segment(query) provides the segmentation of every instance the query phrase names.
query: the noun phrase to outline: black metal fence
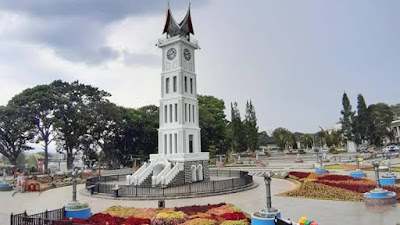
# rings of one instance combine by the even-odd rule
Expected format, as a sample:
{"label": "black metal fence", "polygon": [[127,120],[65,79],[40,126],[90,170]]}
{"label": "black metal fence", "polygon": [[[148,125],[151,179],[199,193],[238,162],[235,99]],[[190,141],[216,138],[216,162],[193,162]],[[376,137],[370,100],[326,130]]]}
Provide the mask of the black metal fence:
{"label": "black metal fence", "polygon": [[50,225],[54,224],[54,221],[58,221],[60,223],[56,223],[60,225],[68,224],[72,224],[72,222],[68,221],[60,221],[58,220],[64,219],[65,211],[64,207],[59,209],[48,211],[47,209],[45,212],[29,215],[26,212],[18,214],[11,214],[10,219],[10,224],[13,225]]}
{"label": "black metal fence", "polygon": [[[220,177],[230,177],[230,179],[196,182],[177,186],[163,187],[144,187],[129,185],[119,185],[118,197],[164,197],[187,196],[195,194],[206,194],[228,192],[234,190],[241,189],[253,185],[253,178],[248,172],[232,170],[210,170],[210,175]],[[126,175],[108,175],[98,177],[88,178],[86,182],[86,189],[94,188],[93,193],[111,195],[115,194],[113,189],[116,185],[109,182],[126,180]]]}

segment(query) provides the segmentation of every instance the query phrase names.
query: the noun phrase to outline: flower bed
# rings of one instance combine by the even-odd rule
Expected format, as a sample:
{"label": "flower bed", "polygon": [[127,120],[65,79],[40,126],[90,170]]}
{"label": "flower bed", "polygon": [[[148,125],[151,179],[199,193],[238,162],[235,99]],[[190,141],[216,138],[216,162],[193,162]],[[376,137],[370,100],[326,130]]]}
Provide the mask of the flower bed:
{"label": "flower bed", "polygon": [[291,171],[290,173],[289,171],[289,176],[292,176],[298,179],[302,179],[307,177],[311,174],[308,172],[301,172]]}
{"label": "flower bed", "polygon": [[110,225],[140,225],[144,224],[157,225],[176,225],[180,224],[191,225],[218,225],[222,224],[227,225],[250,225],[250,219],[248,215],[236,207],[225,203],[220,203],[220,204],[197,206],[198,205],[184,207],[157,209],[143,209],[130,207],[114,206],[101,213],[96,214],[87,220],[77,219],[72,220],[72,223],[104,225],[107,223]]}
{"label": "flower bed", "polygon": [[[348,176],[342,175],[334,175],[330,174],[322,175],[318,175],[311,173],[306,177],[304,176],[308,173],[300,172],[290,172],[291,175],[301,182],[301,185],[297,189],[281,194],[282,196],[295,197],[300,197],[318,199],[336,200],[353,201],[363,201],[363,193],[368,192],[376,187],[375,181],[368,179],[356,179]],[[400,187],[394,186],[384,186],[383,188],[389,191],[395,192],[397,201],[400,202]]]}

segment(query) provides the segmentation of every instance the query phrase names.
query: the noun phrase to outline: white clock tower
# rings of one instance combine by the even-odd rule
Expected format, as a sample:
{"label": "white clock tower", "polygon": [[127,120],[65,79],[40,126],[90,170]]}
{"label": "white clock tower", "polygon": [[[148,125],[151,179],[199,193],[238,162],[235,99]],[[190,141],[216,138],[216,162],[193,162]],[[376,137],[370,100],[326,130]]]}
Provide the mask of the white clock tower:
{"label": "white clock tower", "polygon": [[209,158],[209,152],[201,152],[201,141],[199,123],[199,112],[197,96],[197,77],[195,69],[195,50],[199,49],[198,43],[190,36],[194,34],[189,5],[188,11],[182,22],[178,24],[172,16],[170,8],[168,6],[166,22],[163,33],[167,35],[164,39],[160,39],[157,45],[162,51],[161,95],[160,106],[160,124],[158,140],[158,154],[154,154],[150,155],[150,162],[143,165],[130,179],[131,183],[138,185],[149,185],[150,183],[154,186],[160,185],[165,186],[196,182],[205,180],[209,180],[208,162]]}

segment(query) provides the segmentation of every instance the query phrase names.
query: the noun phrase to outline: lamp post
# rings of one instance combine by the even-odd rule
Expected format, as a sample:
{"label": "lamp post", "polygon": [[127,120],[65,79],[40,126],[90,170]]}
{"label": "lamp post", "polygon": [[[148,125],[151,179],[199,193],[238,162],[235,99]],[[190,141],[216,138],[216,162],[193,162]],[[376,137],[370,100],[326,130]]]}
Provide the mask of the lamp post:
{"label": "lamp post", "polygon": [[357,170],[360,170],[359,159],[359,158],[358,154],[355,155],[356,159],[356,164]]}
{"label": "lamp post", "polygon": [[77,178],[76,180],[78,173],[78,168],[75,167],[72,172],[73,189],[72,201],[75,202],[77,202],[76,196],[77,182]]}
{"label": "lamp post", "polygon": [[390,158],[391,160],[391,153],[387,153],[387,157],[386,157],[388,160],[387,167],[388,165],[388,174],[392,174],[391,162]]}
{"label": "lamp post", "polygon": [[267,212],[277,212],[277,210],[273,208],[272,208],[271,191],[271,179],[274,174],[272,173],[264,173],[263,175],[265,184],[266,186],[266,206]]}
{"label": "lamp post", "polygon": [[375,161],[371,163],[373,164],[372,165],[374,166],[375,176],[376,184],[376,188],[379,189],[381,188],[379,177],[379,167],[380,163],[379,161]]}

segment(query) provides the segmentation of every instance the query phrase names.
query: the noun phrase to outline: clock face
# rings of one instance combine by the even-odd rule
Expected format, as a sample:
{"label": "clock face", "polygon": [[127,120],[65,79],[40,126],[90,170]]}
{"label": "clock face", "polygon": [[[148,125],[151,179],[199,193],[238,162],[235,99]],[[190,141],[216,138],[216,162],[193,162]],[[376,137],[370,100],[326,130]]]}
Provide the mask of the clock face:
{"label": "clock face", "polygon": [[167,57],[169,60],[173,60],[176,56],[177,52],[175,48],[170,48],[167,52]]}
{"label": "clock face", "polygon": [[191,53],[188,49],[184,49],[184,57],[188,62],[191,58]]}

